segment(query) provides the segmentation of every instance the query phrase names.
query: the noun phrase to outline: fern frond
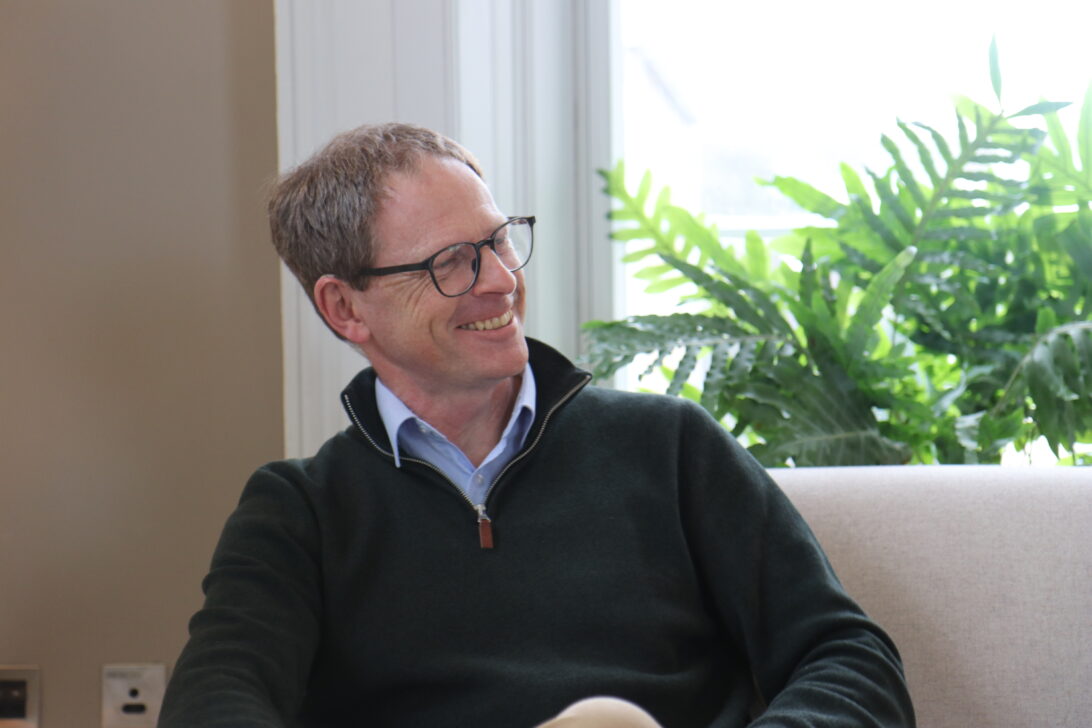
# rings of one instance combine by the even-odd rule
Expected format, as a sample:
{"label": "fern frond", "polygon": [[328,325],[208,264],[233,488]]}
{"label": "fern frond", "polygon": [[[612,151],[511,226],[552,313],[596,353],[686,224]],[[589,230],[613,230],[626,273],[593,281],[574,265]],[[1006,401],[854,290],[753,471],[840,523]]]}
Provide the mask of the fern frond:
{"label": "fern frond", "polygon": [[901,149],[886,135],[881,135],[881,144],[892,158],[894,163],[894,167],[903,183],[910,193],[919,208],[923,208],[927,205],[925,196],[902,156]]}
{"label": "fern frond", "polygon": [[784,318],[766,293],[753,284],[726,271],[719,271],[723,279],[718,278],[697,267],[671,256],[664,256],[664,260],[671,264],[688,278],[729,309],[738,323],[754,333],[779,335],[782,339],[792,337],[792,327]]}
{"label": "fern frond", "polygon": [[867,345],[875,327],[881,319],[884,309],[890,302],[895,289],[917,254],[917,249],[912,247],[904,250],[870,281],[854,316],[846,332],[846,348],[850,358],[867,359]]}
{"label": "fern frond", "polygon": [[[919,161],[929,177],[932,185],[935,187],[941,183],[942,177],[937,170],[931,150],[907,124],[900,120],[897,122],[900,129],[907,138],[917,149]],[[925,207],[925,202],[920,200],[919,205]]]}
{"label": "fern frond", "polygon": [[1092,322],[1074,322],[1055,327],[1041,334],[1016,366],[997,403],[989,414],[996,416],[1001,413],[1007,402],[1018,401],[1023,392],[1027,392],[1033,404],[1035,422],[1055,453],[1063,446],[1072,451],[1079,437],[1092,436],[1092,369]]}
{"label": "fern frond", "polygon": [[749,448],[763,464],[775,465],[791,459],[796,466],[825,465],[858,465],[868,463],[891,464],[905,462],[910,456],[907,446],[884,438],[870,412],[848,399],[834,396],[826,382],[819,377],[803,376],[793,380],[791,389],[787,390],[765,383],[755,383],[745,389],[750,399],[767,406],[766,413],[775,413],[760,423],[766,442]]}
{"label": "fern frond", "polygon": [[588,352],[582,361],[598,379],[608,378],[640,355],[653,354],[661,360],[680,348],[714,346],[721,343],[737,344],[743,341],[782,340],[781,336],[758,334],[744,330],[737,324],[726,318],[694,314],[679,313],[663,316],[638,316],[612,322],[593,321],[584,324],[583,328],[589,345]]}

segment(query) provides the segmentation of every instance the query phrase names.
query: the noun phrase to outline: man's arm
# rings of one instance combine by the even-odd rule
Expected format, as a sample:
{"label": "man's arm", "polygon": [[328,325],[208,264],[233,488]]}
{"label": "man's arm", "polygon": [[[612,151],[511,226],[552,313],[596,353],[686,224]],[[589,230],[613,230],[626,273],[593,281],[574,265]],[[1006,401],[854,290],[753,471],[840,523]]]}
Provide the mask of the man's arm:
{"label": "man's arm", "polygon": [[844,591],[808,526],[762,467],[711,418],[695,406],[687,431],[689,457],[682,464],[683,510],[694,557],[714,607],[728,634],[749,657],[758,690],[767,706],[753,726],[914,726],[914,717],[897,650],[888,637]]}
{"label": "man's arm", "polygon": [[190,638],[173,671],[159,722],[160,728],[277,727],[287,725],[299,710],[319,632],[319,596],[318,531],[306,499],[281,471],[290,466],[275,464],[259,470],[249,481],[237,508],[227,522],[204,581],[205,605],[190,621]]}

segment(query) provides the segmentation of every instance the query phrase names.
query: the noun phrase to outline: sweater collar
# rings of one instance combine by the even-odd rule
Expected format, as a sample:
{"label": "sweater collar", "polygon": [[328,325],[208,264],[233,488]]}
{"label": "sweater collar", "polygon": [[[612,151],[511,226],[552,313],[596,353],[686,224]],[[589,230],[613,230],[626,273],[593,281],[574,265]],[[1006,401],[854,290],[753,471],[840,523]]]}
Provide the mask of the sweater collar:
{"label": "sweater collar", "polygon": [[[529,362],[534,374],[536,386],[535,418],[530,431],[537,432],[544,423],[544,419],[563,401],[590,381],[591,375],[586,371],[577,367],[563,355],[551,347],[534,339],[528,338]],[[367,367],[356,375],[342,392],[341,399],[346,411],[359,429],[379,449],[393,458],[393,448],[379,413],[375,396],[376,373],[372,367]]]}
{"label": "sweater collar", "polygon": [[[448,442],[446,437],[415,413],[395,394],[385,384],[381,378],[376,378],[375,389],[378,412],[394,454],[396,468],[400,466],[400,451],[403,446],[399,441],[404,436],[411,444],[416,437],[414,431],[433,434]],[[505,428],[501,436],[502,443],[512,438],[515,444],[514,453],[522,447],[533,421],[536,405],[536,390],[533,372],[528,362],[521,378],[521,385]]]}

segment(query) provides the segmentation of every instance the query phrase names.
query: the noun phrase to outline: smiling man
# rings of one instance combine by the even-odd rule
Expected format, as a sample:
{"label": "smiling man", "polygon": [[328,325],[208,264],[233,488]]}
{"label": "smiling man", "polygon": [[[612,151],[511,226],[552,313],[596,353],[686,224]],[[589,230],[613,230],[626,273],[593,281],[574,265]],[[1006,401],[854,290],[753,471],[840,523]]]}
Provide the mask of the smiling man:
{"label": "smiling man", "polygon": [[204,585],[206,603],[190,623],[191,638],[173,671],[160,726],[427,726],[568,727],[911,726],[913,715],[895,646],[844,592],[810,531],[761,467],[702,409],[683,399],[618,392],[589,385],[589,376],[546,345],[524,336],[524,270],[533,252],[535,218],[499,211],[472,156],[455,142],[417,126],[386,124],[349,131],[278,182],[269,206],[273,241],[331,330],[366,355],[369,364],[341,395],[350,424],[308,459],[270,463],[256,471],[224,529]]}

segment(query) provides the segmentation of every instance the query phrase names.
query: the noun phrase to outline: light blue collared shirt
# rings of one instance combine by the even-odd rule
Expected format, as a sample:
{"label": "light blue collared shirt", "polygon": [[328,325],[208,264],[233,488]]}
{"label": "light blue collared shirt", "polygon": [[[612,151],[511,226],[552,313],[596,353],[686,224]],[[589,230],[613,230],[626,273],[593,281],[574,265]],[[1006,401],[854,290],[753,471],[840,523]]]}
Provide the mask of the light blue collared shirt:
{"label": "light blue collared shirt", "polygon": [[401,450],[409,456],[426,461],[435,466],[464,491],[473,504],[482,505],[491,483],[523,446],[535,416],[536,386],[529,363],[523,371],[521,387],[508,422],[499,441],[476,469],[467,456],[441,433],[410,410],[380,379],[376,378],[376,394],[378,411],[390,440],[396,467],[401,467]]}

